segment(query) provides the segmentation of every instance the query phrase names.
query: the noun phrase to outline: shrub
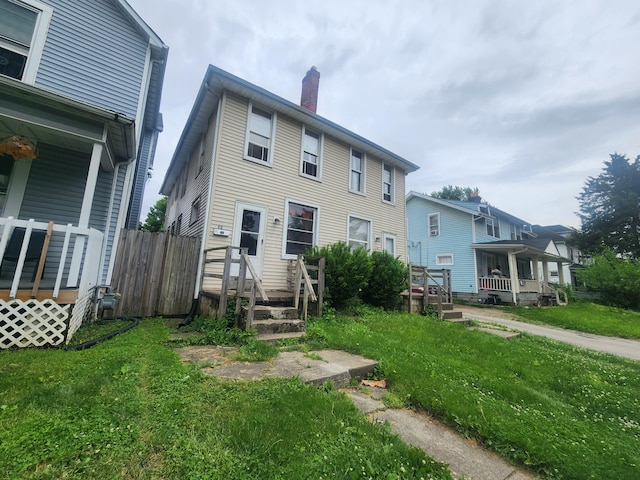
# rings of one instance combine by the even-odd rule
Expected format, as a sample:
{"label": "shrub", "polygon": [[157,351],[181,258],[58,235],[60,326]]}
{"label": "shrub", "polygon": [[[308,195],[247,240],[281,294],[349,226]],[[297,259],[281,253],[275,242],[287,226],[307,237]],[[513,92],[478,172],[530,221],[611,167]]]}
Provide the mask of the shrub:
{"label": "shrub", "polygon": [[619,258],[613,250],[606,250],[600,255],[593,256],[593,263],[577,273],[579,280],[585,282],[589,290],[600,292],[601,301],[608,305],[631,309],[640,310],[640,266],[636,260]]}
{"label": "shrub", "polygon": [[347,305],[352,298],[359,296],[361,290],[366,287],[371,274],[372,264],[368,253],[363,247],[353,250],[344,241],[321,247],[316,247],[308,254],[312,256],[322,256],[326,257],[325,276],[325,297],[332,307],[341,310]]}
{"label": "shrub", "polygon": [[381,307],[387,310],[399,310],[402,306],[402,301],[401,292],[405,290],[408,286],[408,267],[398,258],[387,252],[381,251],[375,251],[371,254],[372,266],[372,272],[366,287],[362,292],[362,297],[363,301],[371,305]]}

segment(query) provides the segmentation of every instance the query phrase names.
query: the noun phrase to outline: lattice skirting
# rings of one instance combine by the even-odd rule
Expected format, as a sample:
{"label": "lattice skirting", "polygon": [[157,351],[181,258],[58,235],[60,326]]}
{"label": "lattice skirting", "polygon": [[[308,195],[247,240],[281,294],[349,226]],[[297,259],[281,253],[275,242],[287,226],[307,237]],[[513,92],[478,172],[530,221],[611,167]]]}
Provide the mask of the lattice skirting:
{"label": "lattice skirting", "polygon": [[83,296],[79,298],[75,305],[58,305],[55,301],[50,299],[43,301],[32,300],[24,301],[15,299],[8,301],[0,300],[0,349],[51,346],[56,346],[69,341],[74,333],[78,330],[86,316],[91,314],[91,293],[89,292]]}

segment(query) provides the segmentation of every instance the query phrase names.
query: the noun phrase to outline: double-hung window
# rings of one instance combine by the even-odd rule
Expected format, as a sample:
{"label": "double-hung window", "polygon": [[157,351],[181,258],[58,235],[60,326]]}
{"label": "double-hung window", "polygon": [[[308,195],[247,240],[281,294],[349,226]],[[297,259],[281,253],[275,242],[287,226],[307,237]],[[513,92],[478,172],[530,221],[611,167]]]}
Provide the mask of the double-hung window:
{"label": "double-hung window", "polygon": [[349,190],[352,192],[364,194],[365,192],[365,156],[363,152],[351,148],[350,167],[350,179]]}
{"label": "double-hung window", "polygon": [[522,238],[521,230],[519,226],[515,224],[511,223],[510,224],[510,234],[511,240],[521,240]]}
{"label": "double-hung window", "polygon": [[496,220],[489,218],[485,219],[487,235],[497,238],[500,238],[500,235],[499,222],[496,218]]}
{"label": "double-hung window", "polygon": [[318,208],[314,206],[306,205],[301,203],[287,202],[287,212],[286,239],[283,253],[286,255],[297,255],[302,253],[316,245],[317,228]]}
{"label": "double-hung window", "polygon": [[274,132],[274,126],[275,114],[262,109],[250,103],[249,108],[248,120],[245,151],[245,159],[271,165],[272,161],[272,148]]}
{"label": "double-hung window", "polygon": [[0,74],[8,76],[29,83],[34,83],[38,67],[44,47],[48,27],[52,13],[52,7],[36,0],[0,0]]}
{"label": "double-hung window", "polygon": [[396,254],[396,236],[391,234],[385,233],[383,236],[383,240],[384,242],[383,247],[386,252],[391,254],[395,256]]}
{"label": "double-hung window", "polygon": [[369,220],[349,215],[348,222],[348,243],[353,250],[359,247],[365,248],[369,252],[371,248],[371,221]]}
{"label": "double-hung window", "polygon": [[198,221],[200,213],[200,197],[197,197],[192,203],[191,208],[189,225],[192,225]]}
{"label": "double-hung window", "polygon": [[440,213],[429,214],[428,218],[429,236],[432,237],[436,237],[440,235]]}
{"label": "double-hung window", "polygon": [[390,203],[394,203],[394,168],[384,163],[383,168],[383,201]]}
{"label": "double-hung window", "polygon": [[301,174],[316,179],[321,179],[321,165],[322,135],[311,130],[303,126],[302,143]]}

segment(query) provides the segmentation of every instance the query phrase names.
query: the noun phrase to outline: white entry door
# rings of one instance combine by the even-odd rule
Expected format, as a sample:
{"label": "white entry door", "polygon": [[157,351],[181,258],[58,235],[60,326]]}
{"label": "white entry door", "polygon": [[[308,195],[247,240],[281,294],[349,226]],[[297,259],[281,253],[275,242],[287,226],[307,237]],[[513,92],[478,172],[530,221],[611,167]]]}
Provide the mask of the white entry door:
{"label": "white entry door", "polygon": [[[259,206],[238,202],[236,208],[233,237],[233,246],[247,248],[250,261],[260,279],[262,277],[264,250],[264,245],[265,225],[267,214],[267,209]],[[238,266],[239,265],[235,264],[231,274],[238,275]],[[234,257],[238,259],[239,253],[234,250]],[[248,277],[252,276],[247,272]]]}

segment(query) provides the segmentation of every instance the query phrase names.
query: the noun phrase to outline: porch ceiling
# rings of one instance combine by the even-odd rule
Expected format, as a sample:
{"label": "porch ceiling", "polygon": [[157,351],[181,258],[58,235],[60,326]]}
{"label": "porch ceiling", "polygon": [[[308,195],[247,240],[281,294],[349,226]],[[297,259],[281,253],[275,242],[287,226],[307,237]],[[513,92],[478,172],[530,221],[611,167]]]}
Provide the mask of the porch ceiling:
{"label": "porch ceiling", "polygon": [[493,254],[507,255],[515,253],[516,258],[526,260],[530,260],[534,257],[536,257],[540,260],[545,260],[549,262],[555,262],[572,263],[570,260],[561,256],[550,253],[530,245],[519,242],[494,242],[490,243],[474,243],[470,247],[478,251],[482,251],[489,252]]}
{"label": "porch ceiling", "polygon": [[115,163],[132,160],[135,156],[135,136],[133,120],[116,113],[90,106],[13,80],[0,77],[0,137],[11,135],[22,135],[37,143],[41,142],[87,153],[91,152],[95,142],[106,144],[101,162],[104,170],[112,170]]}

